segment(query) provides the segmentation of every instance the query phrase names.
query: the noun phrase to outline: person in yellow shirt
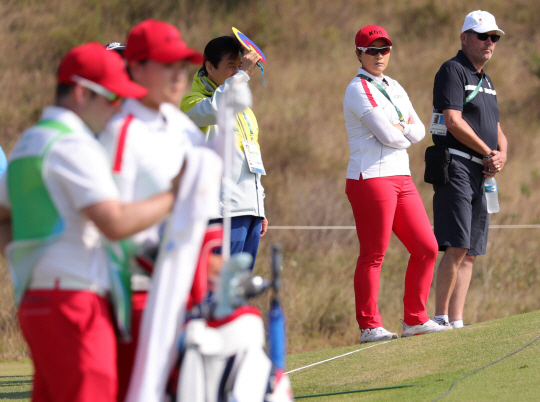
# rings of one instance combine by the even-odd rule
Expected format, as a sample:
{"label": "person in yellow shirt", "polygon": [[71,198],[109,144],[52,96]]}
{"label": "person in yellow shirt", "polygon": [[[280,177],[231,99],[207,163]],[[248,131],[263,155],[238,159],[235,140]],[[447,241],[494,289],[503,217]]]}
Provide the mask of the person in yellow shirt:
{"label": "person in yellow shirt", "polygon": [[[253,270],[260,239],[266,232],[268,224],[264,209],[264,191],[261,181],[261,175],[266,175],[260,156],[258,139],[259,129],[255,115],[249,107],[236,115],[235,138],[236,147],[233,159],[231,199],[231,254],[248,251],[253,257],[253,263],[249,269]],[[192,85],[192,92],[184,96],[181,103],[181,109],[202,131],[204,136],[192,139],[194,143],[211,140],[218,134],[217,118],[221,97],[234,80],[238,82],[248,82],[256,66],[261,59],[257,53],[253,52],[244,53],[244,48],[237,39],[231,36],[223,36],[211,40],[205,47],[203,64],[194,77]],[[221,207],[221,216],[215,218],[223,218],[223,211]],[[223,193],[220,202],[223,208]],[[259,159],[253,160],[253,153]]]}

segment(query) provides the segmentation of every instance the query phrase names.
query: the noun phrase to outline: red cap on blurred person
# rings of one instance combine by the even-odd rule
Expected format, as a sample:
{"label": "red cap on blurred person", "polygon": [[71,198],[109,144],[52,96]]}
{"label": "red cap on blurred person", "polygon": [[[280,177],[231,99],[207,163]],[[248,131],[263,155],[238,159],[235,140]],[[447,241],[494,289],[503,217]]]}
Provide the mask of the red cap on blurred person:
{"label": "red cap on blurred person", "polygon": [[375,40],[381,38],[385,39],[389,46],[392,46],[392,42],[391,42],[385,29],[379,26],[373,25],[369,25],[362,28],[357,32],[355,39],[355,45],[358,47],[367,47]]}
{"label": "red cap on blurred person", "polygon": [[193,49],[189,48],[182,38],[179,30],[172,25],[165,22],[152,19],[148,19],[138,24],[132,28],[128,35],[124,56],[127,61],[139,61],[148,59],[163,63],[173,63],[182,60],[186,60],[194,64],[202,64],[203,60],[203,55]]}
{"label": "red cap on blurred person", "polygon": [[147,90],[143,87],[131,81],[126,71],[124,63],[120,55],[115,52],[107,51],[99,42],[92,42],[72,48],[61,61],[58,69],[57,82],[61,84],[74,84],[81,78],[103,87],[113,93],[124,98],[134,98],[138,99],[143,97],[147,94]]}

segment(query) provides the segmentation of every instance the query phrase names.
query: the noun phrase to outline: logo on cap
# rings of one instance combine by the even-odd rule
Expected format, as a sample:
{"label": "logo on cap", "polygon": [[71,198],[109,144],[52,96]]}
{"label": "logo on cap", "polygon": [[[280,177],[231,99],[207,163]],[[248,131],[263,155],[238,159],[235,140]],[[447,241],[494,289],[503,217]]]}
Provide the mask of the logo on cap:
{"label": "logo on cap", "polygon": [[379,34],[384,35],[384,33],[383,32],[378,30],[373,30],[375,31],[370,31],[369,34],[370,36],[374,34]]}
{"label": "logo on cap", "polygon": [[106,47],[107,50],[113,50],[119,48],[124,48],[125,46],[124,44],[117,42],[110,42]]}

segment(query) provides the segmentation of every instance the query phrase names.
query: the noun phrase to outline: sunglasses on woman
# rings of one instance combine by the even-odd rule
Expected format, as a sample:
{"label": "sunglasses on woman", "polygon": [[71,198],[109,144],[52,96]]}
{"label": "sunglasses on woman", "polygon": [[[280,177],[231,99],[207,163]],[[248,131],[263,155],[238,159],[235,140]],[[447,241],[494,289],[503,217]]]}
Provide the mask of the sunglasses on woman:
{"label": "sunglasses on woman", "polygon": [[479,33],[475,31],[471,30],[469,30],[464,33],[467,33],[476,34],[479,40],[481,41],[485,41],[489,38],[491,38],[491,41],[494,43],[498,42],[500,39],[500,35],[483,33]]}
{"label": "sunglasses on woman", "polygon": [[371,56],[376,56],[379,52],[383,55],[385,55],[389,53],[392,47],[393,46],[386,46],[384,47],[358,47],[356,48],[360,50]]}

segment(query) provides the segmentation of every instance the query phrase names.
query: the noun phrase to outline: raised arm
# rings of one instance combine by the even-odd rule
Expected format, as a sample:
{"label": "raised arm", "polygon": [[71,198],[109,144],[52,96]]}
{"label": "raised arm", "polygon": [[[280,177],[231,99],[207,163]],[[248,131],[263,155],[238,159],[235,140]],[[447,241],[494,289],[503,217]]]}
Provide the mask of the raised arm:
{"label": "raised arm", "polygon": [[202,97],[195,93],[187,95],[182,101],[181,110],[190,117],[191,120],[199,127],[205,127],[217,124],[218,106],[220,103],[220,98],[224,96],[224,92],[231,84],[235,80],[243,82],[248,82],[250,78],[246,72],[240,70],[232,77],[227,79],[224,84],[217,88],[211,97]]}

